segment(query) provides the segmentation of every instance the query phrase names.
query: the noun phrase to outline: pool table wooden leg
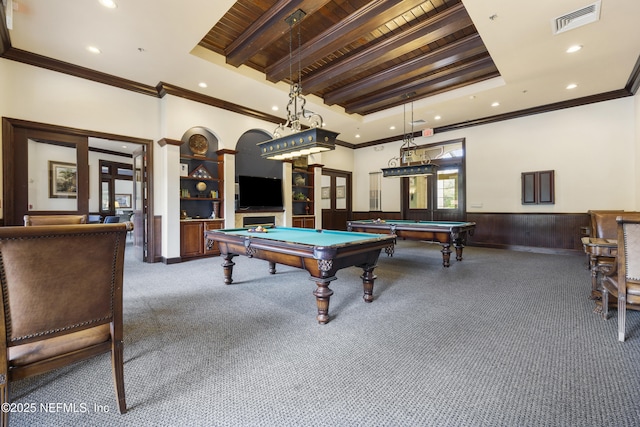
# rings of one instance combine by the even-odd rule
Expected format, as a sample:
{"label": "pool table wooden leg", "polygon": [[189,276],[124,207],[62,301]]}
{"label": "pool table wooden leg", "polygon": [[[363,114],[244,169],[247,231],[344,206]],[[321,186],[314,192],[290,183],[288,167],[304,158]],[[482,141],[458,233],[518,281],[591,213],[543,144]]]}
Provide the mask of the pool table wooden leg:
{"label": "pool table wooden leg", "polygon": [[363,297],[364,301],[369,303],[373,301],[373,292],[374,282],[376,278],[372,271],[376,268],[376,264],[372,266],[361,266],[363,269],[363,274],[361,277],[363,281],[363,292],[364,290]]}
{"label": "pool table wooden leg", "polygon": [[456,254],[456,260],[458,261],[462,261],[463,257],[462,256],[464,246],[459,242],[456,242],[455,246]]}
{"label": "pool table wooden leg", "polygon": [[445,243],[441,245],[443,246],[443,248],[441,252],[442,252],[443,260],[443,266],[445,267],[449,267],[450,265],[450,256],[451,252],[450,248],[450,244],[446,243]]}
{"label": "pool table wooden leg", "polygon": [[271,274],[275,274],[276,272],[276,263],[274,262],[269,262],[269,273]]}
{"label": "pool table wooden leg", "polygon": [[224,261],[222,265],[225,279],[224,280],[225,284],[228,285],[232,283],[233,281],[232,277],[233,267],[236,264],[231,260],[238,254],[225,254],[224,257]]}
{"label": "pool table wooden leg", "polygon": [[329,322],[329,314],[328,316],[330,298],[333,294],[333,292],[329,287],[330,282],[337,279],[334,275],[333,277],[321,278],[313,277],[317,287],[313,294],[316,298],[317,308],[317,319],[319,324],[325,324]]}

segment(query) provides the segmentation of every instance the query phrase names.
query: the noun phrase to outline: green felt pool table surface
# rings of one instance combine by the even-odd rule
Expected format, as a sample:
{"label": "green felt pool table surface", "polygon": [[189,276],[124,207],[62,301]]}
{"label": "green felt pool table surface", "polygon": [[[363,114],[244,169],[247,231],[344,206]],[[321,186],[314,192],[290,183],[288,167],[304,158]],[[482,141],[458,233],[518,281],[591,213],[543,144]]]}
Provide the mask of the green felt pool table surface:
{"label": "green felt pool table surface", "polygon": [[284,242],[295,243],[304,245],[321,246],[332,246],[352,244],[369,240],[375,240],[380,237],[370,233],[329,230],[321,230],[287,227],[275,227],[273,228],[267,228],[265,232],[256,232],[246,228],[215,230],[218,232],[226,233],[232,235],[244,236],[252,238],[258,238]]}
{"label": "green felt pool table surface", "polygon": [[475,222],[452,221],[426,221],[404,220],[381,220],[367,220],[349,221],[346,228],[350,231],[389,234],[397,236],[404,239],[425,241],[428,242],[436,242],[442,245],[443,267],[450,267],[450,256],[451,252],[450,247],[453,243],[456,251],[456,260],[461,262],[463,249],[468,236],[473,234],[476,224]]}
{"label": "green felt pool table surface", "polygon": [[465,226],[473,223],[456,221],[425,221],[403,220],[384,220],[380,221],[374,220],[363,220],[361,221],[352,221],[359,223],[386,224],[393,224],[412,225],[418,227],[431,227],[429,226],[446,228],[457,227]]}

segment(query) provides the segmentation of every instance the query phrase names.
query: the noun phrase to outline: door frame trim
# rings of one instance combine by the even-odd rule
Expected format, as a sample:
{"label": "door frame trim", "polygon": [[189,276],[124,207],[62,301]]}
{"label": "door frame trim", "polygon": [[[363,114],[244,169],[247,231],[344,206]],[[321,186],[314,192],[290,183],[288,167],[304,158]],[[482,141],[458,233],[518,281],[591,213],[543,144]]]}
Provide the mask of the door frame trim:
{"label": "door frame trim", "polygon": [[[89,130],[62,126],[3,117],[2,122],[3,184],[3,195],[4,203],[2,207],[3,221],[6,221],[9,208],[14,209],[13,205],[15,186],[13,178],[13,167],[11,163],[15,153],[15,134],[18,129],[56,133],[89,138],[91,137],[146,145],[148,176],[148,184],[147,198],[148,208],[147,212],[149,224],[147,240],[148,248],[146,262],[154,262],[153,256],[156,243],[154,239],[155,233],[153,220],[154,216],[153,208],[154,204],[153,167],[153,140]],[[11,212],[9,218],[12,222],[16,220]]]}

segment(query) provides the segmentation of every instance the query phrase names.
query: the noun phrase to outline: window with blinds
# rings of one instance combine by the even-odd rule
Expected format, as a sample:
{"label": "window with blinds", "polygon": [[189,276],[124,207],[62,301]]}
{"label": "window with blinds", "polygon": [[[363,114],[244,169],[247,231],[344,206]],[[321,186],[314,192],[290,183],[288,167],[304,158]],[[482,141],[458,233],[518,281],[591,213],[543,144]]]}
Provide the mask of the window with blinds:
{"label": "window with blinds", "polygon": [[381,211],[381,192],[382,172],[371,172],[369,175],[369,211]]}

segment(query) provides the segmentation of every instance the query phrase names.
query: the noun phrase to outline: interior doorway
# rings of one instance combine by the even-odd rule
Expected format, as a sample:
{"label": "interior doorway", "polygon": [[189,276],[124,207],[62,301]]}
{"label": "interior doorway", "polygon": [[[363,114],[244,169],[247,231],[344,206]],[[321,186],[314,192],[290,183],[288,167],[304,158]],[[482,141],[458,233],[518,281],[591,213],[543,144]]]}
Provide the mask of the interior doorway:
{"label": "interior doorway", "polygon": [[323,168],[321,181],[322,229],[347,230],[347,222],[351,219],[352,213],[352,176],[351,172]]}
{"label": "interior doorway", "polygon": [[[145,172],[143,176],[145,190],[142,194],[145,206],[150,207],[143,212],[147,217],[144,223],[149,225],[138,231],[144,234],[144,245],[140,246],[141,255],[135,257],[146,262],[154,262],[154,245],[153,232],[152,191],[153,180],[150,163],[152,158],[153,141],[143,139],[13,119],[3,118],[3,195],[4,203],[2,207],[4,225],[22,225],[24,215],[51,214],[99,214],[100,175],[99,158],[108,152],[115,153],[122,150],[123,143],[136,145],[145,152]],[[110,150],[91,148],[89,140],[96,138],[109,144]],[[133,165],[133,156],[129,156]]]}

